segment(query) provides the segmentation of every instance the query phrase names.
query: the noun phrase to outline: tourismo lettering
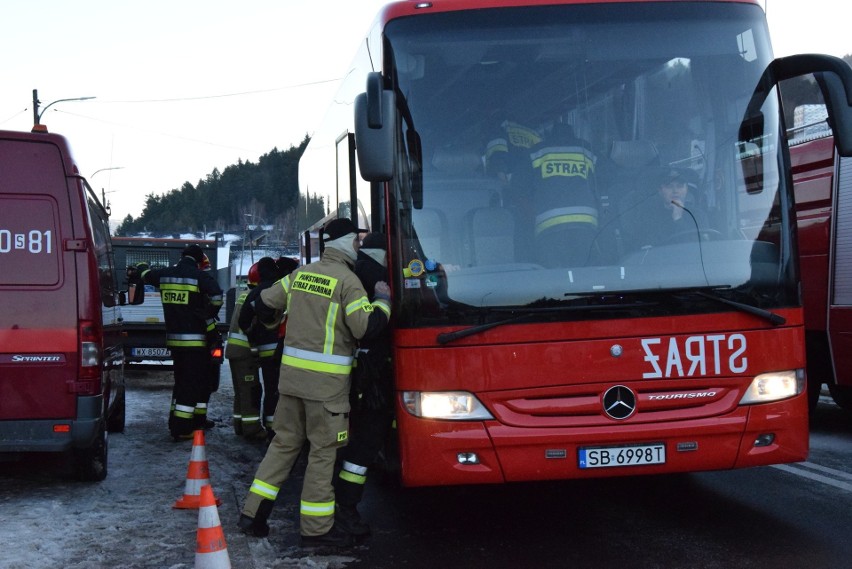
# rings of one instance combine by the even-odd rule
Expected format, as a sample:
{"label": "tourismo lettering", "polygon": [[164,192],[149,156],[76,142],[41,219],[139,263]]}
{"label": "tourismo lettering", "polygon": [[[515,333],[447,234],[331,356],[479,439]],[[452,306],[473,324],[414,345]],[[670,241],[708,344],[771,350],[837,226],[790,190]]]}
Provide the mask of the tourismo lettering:
{"label": "tourismo lettering", "polygon": [[330,299],[337,285],[337,279],[323,275],[307,272],[300,272],[297,276],[291,287],[295,290],[328,298]]}
{"label": "tourismo lettering", "polygon": [[645,354],[644,361],[650,364],[653,370],[643,373],[643,379],[685,377],[728,374],[741,374],[747,371],[748,359],[745,355],[747,347],[746,337],[742,334],[722,335],[714,335],[690,336],[684,339],[670,338],[666,342],[661,338],[642,338],[641,343]]}

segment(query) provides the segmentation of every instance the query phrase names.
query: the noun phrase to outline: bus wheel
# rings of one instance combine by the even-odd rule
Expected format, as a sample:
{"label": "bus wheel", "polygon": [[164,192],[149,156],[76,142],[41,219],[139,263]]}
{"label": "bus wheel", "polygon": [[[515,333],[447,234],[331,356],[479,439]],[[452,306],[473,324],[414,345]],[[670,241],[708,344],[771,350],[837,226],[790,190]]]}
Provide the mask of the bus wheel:
{"label": "bus wheel", "polygon": [[105,421],[101,421],[99,426],[98,433],[95,439],[89,447],[75,450],[74,453],[75,467],[77,478],[82,481],[100,481],[105,479],[107,475],[108,441]]}
{"label": "bus wheel", "polygon": [[852,411],[852,386],[840,386],[832,384],[829,384],[829,391],[836,404],[846,411]]}

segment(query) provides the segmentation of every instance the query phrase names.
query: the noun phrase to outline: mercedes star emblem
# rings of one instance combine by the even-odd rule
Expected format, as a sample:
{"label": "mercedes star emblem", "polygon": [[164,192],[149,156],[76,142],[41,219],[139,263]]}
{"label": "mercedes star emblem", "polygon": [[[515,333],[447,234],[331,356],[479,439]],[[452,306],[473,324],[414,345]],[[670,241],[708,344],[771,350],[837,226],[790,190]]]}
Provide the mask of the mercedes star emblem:
{"label": "mercedes star emblem", "polygon": [[610,388],[603,394],[603,411],[610,417],[617,420],[622,420],[631,416],[634,412],[636,408],[636,396],[632,390],[622,385],[618,385]]}

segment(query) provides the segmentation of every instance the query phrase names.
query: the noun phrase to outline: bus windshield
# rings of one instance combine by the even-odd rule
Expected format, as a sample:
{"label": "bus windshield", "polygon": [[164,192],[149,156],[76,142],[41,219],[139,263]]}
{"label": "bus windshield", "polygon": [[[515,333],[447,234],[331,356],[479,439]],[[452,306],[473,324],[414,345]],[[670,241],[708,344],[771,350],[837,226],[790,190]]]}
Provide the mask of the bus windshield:
{"label": "bus windshield", "polygon": [[[764,309],[798,305],[797,269],[791,241],[789,189],[785,180],[777,93],[767,98],[757,115],[745,117],[749,101],[772,54],[762,12],[758,6],[732,3],[638,3],[525,7],[438,13],[394,20],[386,26],[384,62],[402,111],[401,151],[405,157],[394,179],[390,225],[398,246],[400,326],[474,321],[481,312],[576,306],[613,308],[621,302],[643,316],[730,309],[704,294],[683,302],[683,290],[699,290]],[[566,318],[583,318],[584,311],[562,311]]]}

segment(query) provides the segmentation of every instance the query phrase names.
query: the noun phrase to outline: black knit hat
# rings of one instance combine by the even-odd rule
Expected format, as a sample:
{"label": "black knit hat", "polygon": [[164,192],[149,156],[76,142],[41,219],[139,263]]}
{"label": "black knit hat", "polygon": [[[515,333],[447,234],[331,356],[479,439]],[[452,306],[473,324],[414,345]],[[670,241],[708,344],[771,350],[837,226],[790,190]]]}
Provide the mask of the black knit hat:
{"label": "black knit hat", "polygon": [[277,277],[277,269],[275,260],[270,257],[263,257],[257,261],[257,265],[260,281],[266,281],[275,280]]}
{"label": "black knit hat", "polygon": [[357,228],[355,224],[348,218],[338,218],[327,223],[323,229],[322,236],[322,241],[325,242],[332,241],[349,234],[365,233],[369,230]]}
{"label": "black knit hat", "polygon": [[288,275],[293,271],[299,266],[299,262],[292,258],[288,257],[280,256],[275,262],[277,269],[279,278],[282,278]]}
{"label": "black knit hat", "polygon": [[663,167],[658,170],[656,175],[658,184],[663,185],[678,181],[687,184],[696,184],[698,181],[698,175],[693,169],[681,167]]}
{"label": "black knit hat", "polygon": [[387,250],[386,236],[382,233],[378,232],[372,232],[364,237],[361,244],[361,248],[366,249],[376,249]]}
{"label": "black knit hat", "polygon": [[196,260],[197,263],[200,263],[203,259],[205,255],[201,247],[197,244],[193,244],[186,247],[182,252],[182,256],[188,256]]}

